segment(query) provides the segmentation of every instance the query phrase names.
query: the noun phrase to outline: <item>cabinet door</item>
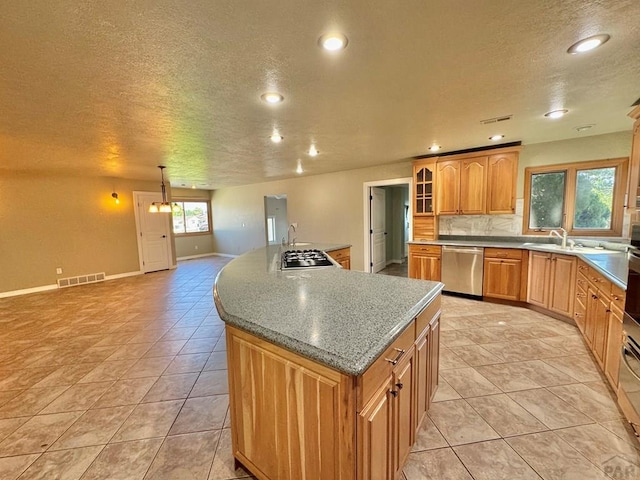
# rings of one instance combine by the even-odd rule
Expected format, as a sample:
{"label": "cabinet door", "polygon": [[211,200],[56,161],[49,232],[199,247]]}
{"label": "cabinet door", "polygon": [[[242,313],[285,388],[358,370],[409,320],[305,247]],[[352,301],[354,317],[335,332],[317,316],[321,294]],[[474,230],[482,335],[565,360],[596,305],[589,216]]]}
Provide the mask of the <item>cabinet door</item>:
{"label": "cabinet door", "polygon": [[590,284],[589,283],[587,291],[584,337],[591,348],[593,350],[595,331],[595,317],[597,313],[597,289]]}
{"label": "cabinet door", "polygon": [[430,374],[429,397],[432,401],[438,387],[439,381],[439,369],[440,347],[440,325],[439,323],[440,317],[437,317],[430,322],[429,346],[429,364]]}
{"label": "cabinet door", "polygon": [[553,254],[551,258],[551,268],[549,292],[549,302],[548,309],[569,317],[573,316],[573,304],[575,296],[576,270],[576,261],[575,257],[564,255],[559,255]]}
{"label": "cabinet door", "polygon": [[350,270],[350,259],[345,259],[339,262],[343,269]]}
{"label": "cabinet door", "polygon": [[616,305],[612,304],[610,308],[609,320],[607,336],[607,342],[605,362],[605,373],[612,387],[616,392],[618,387],[620,359],[620,352],[623,341],[623,312]]}
{"label": "cabinet door", "polygon": [[509,214],[515,212],[516,182],[517,178],[518,152],[510,152],[501,154],[491,155],[488,160],[487,189],[487,214]]}
{"label": "cabinet door", "polygon": [[600,367],[604,366],[607,342],[607,336],[609,328],[609,301],[608,297],[597,290],[592,293],[593,301],[588,308],[593,309],[592,317],[593,325],[593,339],[592,350]]}
{"label": "cabinet door", "polygon": [[460,213],[465,215],[472,214],[486,214],[486,206],[487,196],[486,192],[487,178],[487,157],[480,157],[467,159],[461,161],[460,179]]}
{"label": "cabinet door", "polygon": [[397,478],[409,454],[414,441],[416,426],[414,403],[416,394],[414,381],[415,369],[415,356],[413,346],[411,351],[407,352],[398,365],[394,368],[393,377],[392,395],[394,395],[393,401],[393,429],[395,433],[395,439],[393,443],[394,448],[394,452],[393,456],[394,460],[394,478]]}
{"label": "cabinet door", "polygon": [[430,402],[430,370],[429,366],[430,352],[429,346],[430,338],[430,329],[426,328],[424,334],[416,340],[415,357],[415,380],[414,380],[416,392],[415,412],[416,424],[416,434],[429,408]]}
{"label": "cabinet door", "polygon": [[392,403],[393,399],[390,392],[394,389],[390,380],[381,388],[358,416],[358,466],[358,480],[393,480],[392,443],[393,438],[392,431]]}
{"label": "cabinet door", "polygon": [[512,300],[516,301],[520,300],[520,285],[522,265],[521,260],[500,259],[492,258],[485,258],[484,265],[483,296]]}
{"label": "cabinet door", "polygon": [[551,254],[531,251],[529,257],[528,287],[527,298],[527,302],[536,305],[547,308],[548,304],[549,280],[550,272]]}
{"label": "cabinet door", "polygon": [[574,319],[577,325],[581,332],[585,335],[586,321],[586,305],[582,302],[586,302],[586,294],[580,297],[576,297],[574,304]]}
{"label": "cabinet door", "polygon": [[414,216],[430,216],[434,214],[434,200],[435,160],[427,162],[418,162],[413,165],[414,193]]}
{"label": "cabinet door", "polygon": [[437,164],[436,189],[437,194],[436,203],[436,210],[439,215],[454,215],[459,214],[460,184],[460,160],[453,161],[441,162]]}
{"label": "cabinet door", "polygon": [[427,255],[419,253],[411,253],[409,256],[409,278],[420,279],[425,280],[440,281],[441,275],[441,259],[439,256]]}

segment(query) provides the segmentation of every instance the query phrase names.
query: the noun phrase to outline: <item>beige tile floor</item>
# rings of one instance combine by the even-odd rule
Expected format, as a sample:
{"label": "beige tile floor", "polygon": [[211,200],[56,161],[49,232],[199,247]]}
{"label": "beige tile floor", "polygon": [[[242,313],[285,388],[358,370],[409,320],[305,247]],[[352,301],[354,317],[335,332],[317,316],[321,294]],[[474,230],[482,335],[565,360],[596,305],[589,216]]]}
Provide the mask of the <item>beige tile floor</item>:
{"label": "beige tile floor", "polygon": [[[246,472],[232,470],[223,326],[213,306],[211,288],[214,277],[227,260],[217,257],[181,262],[177,270],[0,300],[0,479],[84,479],[127,480],[186,479],[217,480],[248,477]],[[527,310],[445,296],[443,307],[441,381],[436,398],[403,472],[406,479],[544,479],[640,478],[640,446],[625,426],[612,395],[574,327]]]}

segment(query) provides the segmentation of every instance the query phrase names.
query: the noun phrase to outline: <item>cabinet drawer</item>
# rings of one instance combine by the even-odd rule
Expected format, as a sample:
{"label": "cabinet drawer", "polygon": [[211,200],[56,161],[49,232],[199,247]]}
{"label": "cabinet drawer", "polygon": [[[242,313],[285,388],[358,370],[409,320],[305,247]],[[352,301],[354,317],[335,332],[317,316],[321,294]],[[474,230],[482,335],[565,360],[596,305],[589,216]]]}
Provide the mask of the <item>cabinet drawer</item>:
{"label": "cabinet drawer", "polygon": [[611,287],[611,300],[613,304],[617,306],[620,310],[624,311],[624,309],[626,294],[625,290],[622,289],[616,285],[612,284]]}
{"label": "cabinet drawer", "polygon": [[442,251],[441,246],[437,245],[429,245],[413,244],[409,244],[409,253],[418,253],[435,255],[440,256]]}
{"label": "cabinet drawer", "polygon": [[420,337],[424,331],[428,326],[430,321],[435,317],[433,316],[439,315],[441,306],[441,297],[439,294],[438,297],[431,302],[416,318],[416,338]]}
{"label": "cabinet drawer", "polygon": [[578,272],[583,274],[585,277],[588,276],[588,272],[589,268],[587,264],[583,261],[582,260],[578,260]]}
{"label": "cabinet drawer", "polygon": [[607,295],[611,295],[611,282],[607,279],[601,274],[593,268],[589,266],[588,271],[588,278],[589,282],[595,286],[603,293]]}
{"label": "cabinet drawer", "polygon": [[351,258],[350,257],[350,248],[345,248],[341,249],[327,252],[333,259],[339,262],[340,261]]}
{"label": "cabinet drawer", "polygon": [[415,320],[408,325],[404,331],[374,362],[357,380],[359,393],[358,398],[358,412],[364,407],[379,386],[388,380],[396,363],[410,353],[415,341]]}
{"label": "cabinet drawer", "polygon": [[484,258],[509,259],[522,260],[522,250],[516,249],[490,248],[485,248]]}
{"label": "cabinet drawer", "polygon": [[577,284],[578,289],[580,289],[585,293],[587,292],[588,284],[587,277],[580,273],[578,273],[576,282]]}

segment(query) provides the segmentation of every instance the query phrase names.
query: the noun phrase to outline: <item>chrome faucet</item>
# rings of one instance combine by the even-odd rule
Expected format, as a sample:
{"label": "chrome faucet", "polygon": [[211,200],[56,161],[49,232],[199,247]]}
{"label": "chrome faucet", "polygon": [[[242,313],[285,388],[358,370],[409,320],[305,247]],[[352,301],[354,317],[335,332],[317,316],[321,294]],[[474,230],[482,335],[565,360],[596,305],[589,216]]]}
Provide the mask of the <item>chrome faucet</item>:
{"label": "chrome faucet", "polygon": [[287,235],[287,245],[290,246],[295,246],[295,244],[296,240],[294,236],[293,241],[291,239],[291,229],[293,229],[294,234],[296,231],[296,229],[294,225],[292,224],[290,224],[288,228]]}
{"label": "chrome faucet", "polygon": [[556,230],[550,230],[549,235],[549,236],[553,236],[554,235],[562,239],[562,249],[566,249],[567,243],[567,232],[564,228],[560,227],[561,232],[562,230],[562,234],[561,234]]}

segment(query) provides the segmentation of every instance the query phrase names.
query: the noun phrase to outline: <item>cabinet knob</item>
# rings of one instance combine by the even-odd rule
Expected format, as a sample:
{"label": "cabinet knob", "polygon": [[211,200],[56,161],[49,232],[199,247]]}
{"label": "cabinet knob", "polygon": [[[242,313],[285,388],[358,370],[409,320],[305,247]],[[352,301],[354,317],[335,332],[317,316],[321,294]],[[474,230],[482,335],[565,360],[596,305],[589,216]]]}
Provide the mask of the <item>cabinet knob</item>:
{"label": "cabinet knob", "polygon": [[403,387],[403,383],[399,382],[395,384],[397,385],[395,386],[399,389],[397,390],[401,390]]}
{"label": "cabinet knob", "polygon": [[390,390],[389,392],[394,398],[397,397],[398,393],[398,392],[394,390]]}

